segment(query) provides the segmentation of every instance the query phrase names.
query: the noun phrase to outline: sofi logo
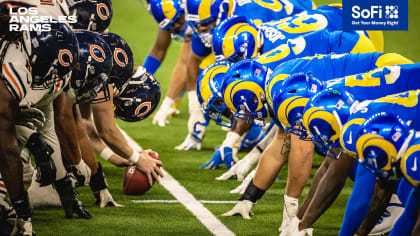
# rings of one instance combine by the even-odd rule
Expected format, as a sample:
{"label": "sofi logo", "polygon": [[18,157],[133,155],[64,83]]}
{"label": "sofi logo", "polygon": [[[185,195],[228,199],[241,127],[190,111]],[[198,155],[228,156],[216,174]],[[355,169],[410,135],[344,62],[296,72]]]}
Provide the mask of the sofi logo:
{"label": "sofi logo", "polygon": [[380,19],[384,17],[387,19],[398,19],[398,5],[386,5],[384,15],[383,12],[382,6],[371,6],[370,9],[361,9],[361,7],[357,5],[356,5],[352,7],[352,18],[357,19],[361,18],[366,19],[370,18],[373,19],[376,17]]}
{"label": "sofi logo", "polygon": [[343,30],[408,30],[408,0],[343,0]]}

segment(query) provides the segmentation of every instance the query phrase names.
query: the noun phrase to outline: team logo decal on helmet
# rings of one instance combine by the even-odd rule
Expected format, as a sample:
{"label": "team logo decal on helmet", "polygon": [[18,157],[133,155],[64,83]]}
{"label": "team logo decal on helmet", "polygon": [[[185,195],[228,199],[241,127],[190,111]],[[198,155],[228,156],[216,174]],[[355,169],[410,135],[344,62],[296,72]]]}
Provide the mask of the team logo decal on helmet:
{"label": "team logo decal on helmet", "polygon": [[110,12],[106,4],[102,3],[98,3],[100,4],[97,4],[97,9],[96,7],[97,13],[100,19],[105,20],[107,20],[110,16]]}
{"label": "team logo decal on helmet", "polygon": [[[59,62],[62,66],[69,67],[73,61],[73,56],[71,52],[67,49],[61,49],[59,52],[59,57],[58,55]],[[66,61],[65,57],[66,55],[67,59]]]}
{"label": "team logo decal on helmet", "polygon": [[146,114],[150,111],[151,107],[151,102],[145,102],[141,104],[136,108],[135,113],[135,115],[138,117],[140,117]]}
{"label": "team logo decal on helmet", "polygon": [[[114,51],[114,60],[119,66],[124,67],[128,64],[128,57],[126,53],[123,49],[119,48],[116,48]],[[122,61],[120,60],[119,55],[122,55],[123,59]]]}
{"label": "team logo decal on helmet", "polygon": [[90,48],[90,53],[93,59],[99,62],[103,62],[105,59],[106,58],[104,50],[99,46],[97,45],[91,45]]}

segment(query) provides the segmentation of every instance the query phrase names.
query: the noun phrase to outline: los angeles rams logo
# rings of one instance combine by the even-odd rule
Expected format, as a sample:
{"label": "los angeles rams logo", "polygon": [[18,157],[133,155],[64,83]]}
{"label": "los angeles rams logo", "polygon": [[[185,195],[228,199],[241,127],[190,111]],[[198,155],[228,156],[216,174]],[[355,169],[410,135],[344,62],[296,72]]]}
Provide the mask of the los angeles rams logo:
{"label": "los angeles rams logo", "polygon": [[[116,48],[114,51],[114,60],[119,66],[124,67],[127,65],[128,61],[128,57],[126,53],[123,49],[119,48]],[[120,60],[119,55],[120,53],[123,57],[123,61]]]}
{"label": "los angeles rams logo", "polygon": [[105,59],[106,58],[104,50],[99,46],[97,45],[91,45],[90,48],[90,53],[93,59],[99,62],[103,62]]}
{"label": "los angeles rams logo", "polygon": [[69,67],[73,61],[73,57],[71,52],[67,49],[63,49],[59,51],[58,59],[60,64],[65,67]]}
{"label": "los angeles rams logo", "polygon": [[[145,102],[141,104],[136,108],[135,113],[135,115],[138,117],[142,116],[146,114],[150,111],[151,107],[151,102]],[[141,113],[139,112],[142,111]]]}
{"label": "los angeles rams logo", "polygon": [[105,3],[100,3],[98,4],[97,5],[97,13],[100,19],[105,20],[107,20],[109,17],[109,10]]}

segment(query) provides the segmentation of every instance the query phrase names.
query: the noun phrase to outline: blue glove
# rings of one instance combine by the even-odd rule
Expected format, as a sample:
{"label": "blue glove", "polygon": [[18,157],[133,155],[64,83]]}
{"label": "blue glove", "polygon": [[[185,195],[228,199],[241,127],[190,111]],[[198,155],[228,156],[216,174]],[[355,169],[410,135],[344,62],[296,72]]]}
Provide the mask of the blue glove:
{"label": "blue glove", "polygon": [[226,147],[220,147],[213,155],[211,159],[211,160],[201,167],[199,168],[204,169],[214,169],[218,167],[218,165],[222,164],[226,164],[226,166],[229,170],[234,162],[232,155],[232,148],[228,147],[224,146]]}

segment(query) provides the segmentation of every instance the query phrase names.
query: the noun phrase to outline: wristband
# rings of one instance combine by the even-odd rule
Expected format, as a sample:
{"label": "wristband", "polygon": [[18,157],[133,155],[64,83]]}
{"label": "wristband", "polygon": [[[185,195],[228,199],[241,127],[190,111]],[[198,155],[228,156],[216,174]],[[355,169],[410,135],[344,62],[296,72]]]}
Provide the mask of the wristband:
{"label": "wristband", "polygon": [[140,154],[134,150],[133,149],[133,154],[130,156],[128,160],[134,164],[136,164],[138,162]]}
{"label": "wristband", "polygon": [[147,72],[151,73],[153,75],[160,66],[161,62],[157,59],[149,55],[148,55],[145,60],[143,66],[144,67],[146,68]]}
{"label": "wristband", "polygon": [[109,147],[105,147],[100,153],[99,156],[103,158],[104,160],[108,161],[108,160],[114,153]]}

